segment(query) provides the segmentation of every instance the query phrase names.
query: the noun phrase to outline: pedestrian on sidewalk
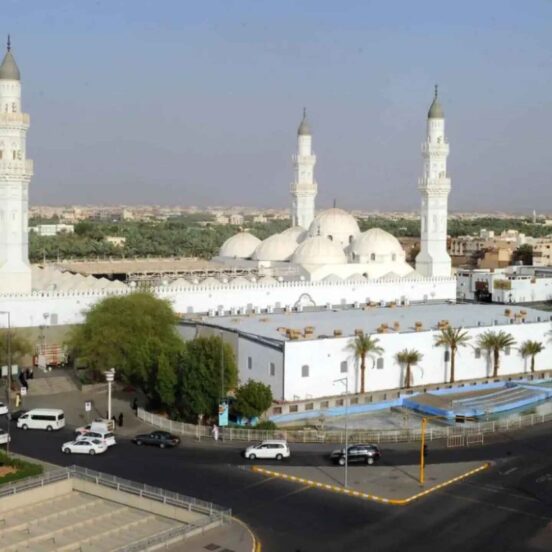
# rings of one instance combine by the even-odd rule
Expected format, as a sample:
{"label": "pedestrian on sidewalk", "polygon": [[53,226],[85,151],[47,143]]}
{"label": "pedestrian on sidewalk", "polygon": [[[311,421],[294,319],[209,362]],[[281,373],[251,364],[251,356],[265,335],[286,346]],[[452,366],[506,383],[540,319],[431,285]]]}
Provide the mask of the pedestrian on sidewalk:
{"label": "pedestrian on sidewalk", "polygon": [[219,435],[219,429],[215,422],[212,428],[212,435],[214,440],[217,441],[218,441]]}
{"label": "pedestrian on sidewalk", "polygon": [[123,427],[123,414],[122,411],[119,415],[118,420],[118,425],[121,427]]}
{"label": "pedestrian on sidewalk", "polygon": [[132,408],[134,411],[136,416],[137,416],[138,404],[138,399],[135,397],[133,400],[132,404]]}

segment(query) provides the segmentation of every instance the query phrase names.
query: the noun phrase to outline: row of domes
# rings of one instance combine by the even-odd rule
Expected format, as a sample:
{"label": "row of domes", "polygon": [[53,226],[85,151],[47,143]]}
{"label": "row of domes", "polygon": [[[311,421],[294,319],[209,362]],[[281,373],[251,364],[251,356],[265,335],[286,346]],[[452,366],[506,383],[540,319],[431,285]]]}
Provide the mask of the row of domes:
{"label": "row of domes", "polygon": [[279,234],[275,234],[262,241],[247,232],[241,232],[228,239],[221,248],[219,256],[227,258],[251,259],[261,261],[290,261],[296,264],[305,265],[344,264],[349,261],[362,263],[377,262],[405,262],[404,250],[396,238],[382,229],[372,228],[362,234],[354,217],[340,209],[334,208],[318,214],[307,231],[300,227],[292,227]]}

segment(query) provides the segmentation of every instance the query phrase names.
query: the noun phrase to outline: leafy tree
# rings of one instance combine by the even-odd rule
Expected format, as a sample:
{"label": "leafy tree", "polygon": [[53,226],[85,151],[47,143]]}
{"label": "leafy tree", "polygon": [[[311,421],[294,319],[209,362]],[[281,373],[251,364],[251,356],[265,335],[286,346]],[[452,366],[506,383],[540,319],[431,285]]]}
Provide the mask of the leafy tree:
{"label": "leafy tree", "polygon": [[0,361],[3,365],[7,365],[10,359],[8,357],[8,338],[10,341],[9,345],[11,354],[11,364],[19,364],[22,358],[25,356],[33,353],[33,348],[30,341],[19,333],[12,330],[8,333],[8,329],[0,329]]}
{"label": "leafy tree", "polygon": [[417,365],[421,360],[423,356],[420,352],[414,349],[404,349],[395,355],[396,361],[400,364],[404,364],[406,367],[405,374],[404,387],[409,388],[411,385],[411,366]]}
{"label": "leafy tree", "polygon": [[186,343],[179,362],[179,386],[177,407],[181,416],[190,421],[196,422],[198,415],[212,416],[216,414],[222,392],[225,397],[229,390],[236,387],[238,371],[233,349],[218,336],[210,337],[199,337]]}
{"label": "leafy tree", "polygon": [[[172,380],[168,373],[168,366],[175,368],[177,358],[183,347],[183,343],[176,330],[177,317],[169,303],[144,292],[138,292],[126,296],[110,297],[92,306],[88,312],[84,323],[74,328],[68,340],[68,345],[74,356],[82,361],[97,374],[114,367],[122,380],[140,388],[151,401],[156,402],[162,395],[167,396],[166,382]],[[160,368],[163,382],[159,387],[156,379]]]}
{"label": "leafy tree", "polygon": [[531,364],[530,366],[531,372],[535,372],[535,359],[536,355],[544,351],[545,347],[542,342],[529,340],[526,340],[521,344],[520,349],[520,353],[523,358],[531,357]]}
{"label": "leafy tree", "polygon": [[446,328],[441,330],[441,334],[436,337],[435,346],[443,346],[450,349],[451,364],[450,377],[450,383],[455,383],[455,365],[456,353],[459,347],[465,347],[470,339],[471,339],[467,332],[461,328],[454,328],[447,326]]}
{"label": "leafy tree", "polygon": [[175,367],[170,364],[169,360],[165,354],[161,354],[159,358],[155,388],[159,403],[169,409],[173,408],[175,404],[176,395],[177,377]]}
{"label": "leafy tree", "polygon": [[259,417],[263,413],[271,406],[273,398],[270,386],[264,384],[250,379],[246,384],[239,387],[236,392],[236,400],[234,407],[236,411],[247,418]]}
{"label": "leafy tree", "polygon": [[500,352],[511,346],[515,345],[516,342],[512,335],[502,330],[496,332],[489,330],[480,335],[478,339],[478,346],[493,354],[493,377],[497,377],[500,364]]}
{"label": "leafy tree", "polygon": [[383,348],[378,345],[379,340],[363,334],[359,334],[354,338],[353,342],[349,344],[349,349],[353,350],[355,357],[360,360],[361,378],[361,384],[360,393],[365,393],[365,378],[366,356],[374,354],[380,354],[383,352]]}

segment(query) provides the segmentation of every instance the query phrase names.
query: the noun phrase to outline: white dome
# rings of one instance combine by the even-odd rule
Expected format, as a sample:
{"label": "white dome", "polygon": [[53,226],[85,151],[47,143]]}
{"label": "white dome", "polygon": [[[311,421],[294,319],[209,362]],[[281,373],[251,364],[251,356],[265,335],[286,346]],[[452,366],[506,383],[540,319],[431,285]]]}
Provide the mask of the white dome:
{"label": "white dome", "polygon": [[307,236],[307,231],[303,227],[299,226],[293,226],[281,232],[281,235],[292,236],[297,244],[301,243]]}
{"label": "white dome", "polygon": [[292,258],[292,262],[297,264],[308,265],[344,264],[348,261],[343,251],[337,243],[333,242],[326,238],[319,236],[315,236],[307,239],[298,246]]}
{"label": "white dome", "polygon": [[229,258],[250,258],[253,254],[256,248],[261,242],[258,238],[247,232],[241,232],[236,234],[225,241],[219,252],[219,256]]}
{"label": "white dome", "polygon": [[291,233],[287,234],[282,233],[280,234],[275,234],[262,241],[257,247],[253,255],[253,259],[261,261],[286,261],[292,256],[298,244],[295,238]]}
{"label": "white dome", "polygon": [[308,234],[310,237],[321,236],[339,244],[341,248],[347,247],[360,233],[359,227],[354,217],[342,209],[333,208],[321,212],[315,218],[309,227]]}
{"label": "white dome", "polygon": [[353,262],[359,262],[363,263],[376,262],[380,263],[385,262],[397,262],[405,260],[405,253],[399,241],[391,234],[379,228],[373,228],[361,234],[354,240],[349,249],[349,253]]}

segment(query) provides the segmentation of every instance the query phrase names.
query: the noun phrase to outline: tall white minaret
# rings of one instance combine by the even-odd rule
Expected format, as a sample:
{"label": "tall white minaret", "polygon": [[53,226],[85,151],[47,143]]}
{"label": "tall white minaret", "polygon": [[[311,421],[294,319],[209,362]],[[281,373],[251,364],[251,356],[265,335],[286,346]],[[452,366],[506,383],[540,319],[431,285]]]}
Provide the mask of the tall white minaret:
{"label": "tall white minaret", "polygon": [[303,118],[298,129],[298,145],[297,154],[292,157],[294,165],[294,181],[291,186],[292,201],[291,216],[293,226],[299,226],[308,229],[314,218],[315,212],[315,200],[317,193],[317,185],[314,178],[314,167],[316,163],[316,157],[312,152],[312,137],[310,128],[306,116],[306,108],[303,114]]}
{"label": "tall white minaret", "polygon": [[451,260],[447,252],[447,229],[448,197],[451,187],[451,182],[447,175],[447,159],[449,152],[449,146],[446,140],[444,130],[445,123],[443,110],[438,99],[438,89],[436,84],[434,98],[428,113],[426,142],[422,144],[422,153],[424,162],[423,175],[419,180],[418,188],[421,193],[421,237],[420,252],[416,258],[416,270],[425,277],[449,277],[451,273]]}
{"label": "tall white minaret", "polygon": [[26,134],[30,124],[29,115],[21,112],[21,92],[20,73],[11,50],[10,40],[8,36],[7,51],[0,66],[0,293],[29,293],[31,289],[31,271],[28,258],[28,187],[32,176],[33,168],[32,161],[26,159]]}

